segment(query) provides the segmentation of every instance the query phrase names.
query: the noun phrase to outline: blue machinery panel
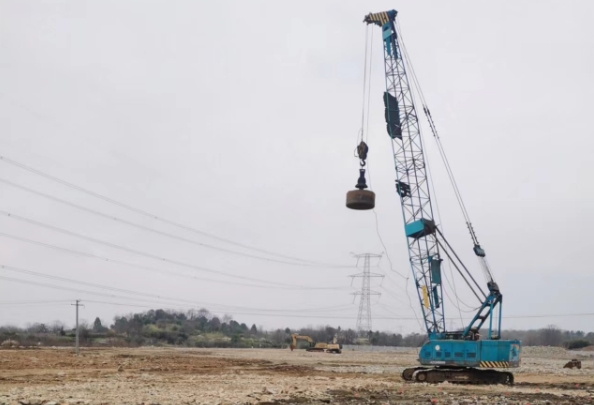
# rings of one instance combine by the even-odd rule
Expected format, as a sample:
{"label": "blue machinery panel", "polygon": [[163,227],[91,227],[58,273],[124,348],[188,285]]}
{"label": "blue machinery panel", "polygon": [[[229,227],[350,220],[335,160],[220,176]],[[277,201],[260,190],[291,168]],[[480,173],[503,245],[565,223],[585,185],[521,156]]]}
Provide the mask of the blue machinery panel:
{"label": "blue machinery panel", "polygon": [[432,340],[423,346],[419,354],[419,360],[422,365],[433,366],[477,367],[486,368],[503,368],[518,367],[520,363],[520,352],[521,350],[520,341],[516,340],[507,340],[503,341],[489,340],[466,341],[460,340]]}

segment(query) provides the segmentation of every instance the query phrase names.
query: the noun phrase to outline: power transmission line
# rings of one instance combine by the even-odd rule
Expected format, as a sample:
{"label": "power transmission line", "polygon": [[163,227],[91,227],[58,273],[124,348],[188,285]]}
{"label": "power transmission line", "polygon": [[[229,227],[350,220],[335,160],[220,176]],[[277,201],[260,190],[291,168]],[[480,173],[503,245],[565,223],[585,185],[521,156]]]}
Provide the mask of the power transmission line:
{"label": "power transmission line", "polygon": [[0,305],[26,305],[47,304],[66,304],[71,302],[71,300],[34,300],[32,301],[6,301],[0,302]]}
{"label": "power transmission line", "polygon": [[[0,182],[10,186],[36,195],[59,203],[76,209],[138,229],[188,243],[200,246],[204,248],[210,249],[230,254],[271,262],[294,266],[318,268],[327,266],[312,264],[291,262],[283,260],[268,258],[261,256],[231,250],[203,243],[190,239],[155,229],[107,214],[65,200],[15,183],[4,179],[0,178]],[[348,266],[338,266],[332,265],[331,268],[342,267]]]}
{"label": "power transmission line", "polygon": [[78,191],[110,203],[120,207],[160,222],[166,223],[175,227],[217,240],[246,249],[282,258],[299,262],[312,264],[325,267],[351,267],[349,266],[336,265],[314,261],[277,253],[267,250],[250,246],[211,234],[197,229],[150,213],[94,192],[41,171],[33,168],[4,156],[0,156],[0,160],[11,165],[15,166]]}
{"label": "power transmission line", "polygon": [[175,298],[159,295],[151,294],[109,286],[81,281],[69,278],[60,277],[4,265],[0,265],[0,269],[12,271],[39,277],[52,279],[58,281],[121,293],[140,296],[154,299],[148,300],[143,298],[129,297],[99,293],[92,291],[76,289],[60,286],[1,276],[0,278],[11,281],[40,286],[96,295],[107,296],[114,298],[126,299],[171,305],[185,304],[187,305],[211,307],[220,307],[224,310],[250,310],[266,312],[277,312],[281,313],[292,312],[302,312],[328,310],[345,309],[350,307],[348,304],[323,308],[278,309],[240,307]]}
{"label": "power transmission line", "polygon": [[[318,315],[298,314],[284,313],[288,310],[279,310],[279,313],[268,314],[255,312],[240,312],[232,311],[234,315],[248,315],[270,317],[304,318],[319,319],[347,319],[355,320],[356,316],[345,316],[335,315],[319,316],[320,309],[309,309]],[[594,316],[594,312],[590,313],[575,313],[553,314],[540,314],[504,316],[505,319],[549,318],[572,317],[579,317]],[[88,300],[84,299],[86,303],[96,303],[110,305],[149,308],[154,308],[160,304],[155,302],[152,306],[130,303]],[[377,320],[388,320],[415,321],[416,317],[396,316],[373,316]],[[19,280],[1,276],[0,279],[11,281],[21,281],[25,283],[31,282],[24,280]],[[166,309],[189,308],[185,306],[172,306],[171,308],[163,307],[160,309]],[[0,302],[0,305],[13,305],[19,302]],[[111,297],[128,299],[128,297],[109,296]],[[45,305],[40,300],[35,305]],[[68,289],[75,292],[80,292],[82,290]],[[67,305],[69,301],[64,301],[63,305]],[[31,283],[34,285],[39,285],[42,283]],[[223,308],[217,311],[225,311]],[[462,318],[468,320],[473,318]],[[301,312],[301,309],[294,311]],[[32,304],[32,302],[27,302],[27,304]]]}
{"label": "power transmission line", "polygon": [[[149,302],[156,302],[140,298],[136,298],[121,296],[93,291],[85,290],[62,286],[55,285],[44,283],[4,276],[0,276],[0,279],[27,285],[37,286],[60,290],[93,295],[105,297],[131,300]],[[170,305],[172,303],[164,303]]]}
{"label": "power transmission line", "polygon": [[134,263],[92,254],[37,241],[2,232],[0,232],[0,236],[23,242],[56,250],[61,252],[93,259],[99,260],[103,262],[118,264],[154,272],[201,281],[230,285],[246,286],[252,288],[278,289],[291,290],[342,290],[349,289],[349,287],[337,286],[333,287],[287,286],[275,286],[259,284],[251,284],[231,281],[227,281],[212,279],[171,271],[145,266]]}
{"label": "power transmission line", "polygon": [[67,278],[33,271],[10,266],[4,265],[0,265],[0,269],[6,270],[43,278],[69,283],[77,284],[95,288],[107,290],[130,295],[134,295],[147,297],[170,301],[177,301],[195,304],[195,301],[189,301],[176,298],[169,298],[165,296],[144,293],[125,289],[77,280],[71,278]]}
{"label": "power transmission line", "polygon": [[200,271],[223,275],[228,277],[270,284],[270,285],[295,287],[294,285],[269,281],[250,277],[236,275],[231,273],[224,272],[219,270],[215,270],[170,259],[112,243],[70,231],[54,226],[42,223],[38,221],[0,210],[0,214],[8,217],[14,219],[48,229],[77,238],[82,239],[106,246],[113,248],[153,259],[163,263],[168,263]]}

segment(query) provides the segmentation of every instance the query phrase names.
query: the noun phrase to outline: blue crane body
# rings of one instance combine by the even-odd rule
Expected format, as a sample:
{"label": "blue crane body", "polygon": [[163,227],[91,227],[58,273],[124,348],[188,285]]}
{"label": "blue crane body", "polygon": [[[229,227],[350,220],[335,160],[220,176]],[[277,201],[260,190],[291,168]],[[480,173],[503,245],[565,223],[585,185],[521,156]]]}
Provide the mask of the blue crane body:
{"label": "blue crane body", "polygon": [[[473,241],[473,251],[478,258],[487,282],[487,291],[485,292],[448,242],[434,219],[431,193],[419,123],[402,48],[397,31],[395,10],[365,15],[364,23],[380,26],[382,31],[386,88],[383,96],[387,132],[390,137],[396,172],[396,191],[400,198],[410,263],[428,337],[428,341],[421,348],[419,354],[420,367],[406,369],[402,375],[405,380],[424,382],[513,383],[513,373],[493,369],[519,367],[521,346],[519,340],[501,340],[502,295],[486,260],[486,253],[479,243],[452,175],[451,179]],[[478,300],[478,309],[471,322],[461,330],[446,331],[443,296],[442,263],[446,258],[457,270]],[[347,193],[347,207],[359,210],[370,209],[375,206],[375,196],[373,192],[366,190],[363,167],[356,190]],[[362,141],[358,148],[362,168],[367,155],[368,146]],[[423,104],[423,109],[429,120],[429,124],[439,144],[439,139],[427,106]],[[485,337],[479,334],[485,327],[488,331]],[[446,158],[445,163],[449,174],[450,169]]]}

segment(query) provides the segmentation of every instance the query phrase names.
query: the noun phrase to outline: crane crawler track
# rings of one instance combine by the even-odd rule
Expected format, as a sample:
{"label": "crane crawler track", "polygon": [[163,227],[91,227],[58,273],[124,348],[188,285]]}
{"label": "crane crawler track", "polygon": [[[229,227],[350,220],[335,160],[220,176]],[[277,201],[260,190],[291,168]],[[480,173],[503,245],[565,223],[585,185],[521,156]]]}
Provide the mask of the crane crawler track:
{"label": "crane crawler track", "polygon": [[504,372],[493,370],[483,370],[472,368],[450,368],[446,367],[434,368],[415,367],[406,369],[402,372],[402,378],[406,381],[425,383],[439,383],[446,382],[462,384],[496,384],[513,385],[514,381],[513,373],[508,372]]}

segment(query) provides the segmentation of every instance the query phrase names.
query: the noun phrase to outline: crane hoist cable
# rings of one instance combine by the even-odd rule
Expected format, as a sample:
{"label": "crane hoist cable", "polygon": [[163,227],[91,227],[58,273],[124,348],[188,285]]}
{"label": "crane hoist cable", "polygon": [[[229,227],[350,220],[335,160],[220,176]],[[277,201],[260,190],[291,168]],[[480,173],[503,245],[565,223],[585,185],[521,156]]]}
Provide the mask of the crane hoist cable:
{"label": "crane hoist cable", "polygon": [[369,26],[366,31],[365,40],[365,48],[363,80],[363,87],[362,92],[363,96],[361,116],[361,126],[357,138],[358,144],[355,149],[355,155],[359,160],[359,177],[355,186],[356,190],[347,191],[346,202],[347,208],[359,210],[366,210],[375,208],[375,193],[370,190],[365,190],[368,188],[365,177],[366,169],[365,169],[369,148],[365,141],[366,137],[365,127],[366,111],[366,106],[365,102],[368,85],[368,65],[368,59],[372,59],[369,49]]}
{"label": "crane hoist cable", "polygon": [[405,56],[405,63],[407,64],[413,84],[416,89],[421,101],[423,109],[434,138],[436,142],[439,153],[446,169],[447,174],[454,191],[459,206],[463,215],[474,245],[473,251],[479,257],[479,261],[487,282],[494,283],[494,278],[486,259],[485,252],[481,247],[463,199],[445,151],[429,109],[411,60],[404,42],[401,29],[400,24],[396,24],[396,28],[398,32],[398,39],[401,45],[402,51]]}
{"label": "crane hoist cable", "polygon": [[[371,56],[372,44],[370,44],[369,34],[370,28],[366,26],[365,43],[365,47],[363,69],[362,104],[361,113],[361,126],[358,133],[357,141],[357,145],[355,149],[355,156],[360,159],[360,166],[362,167],[366,166],[367,153],[369,149],[366,140],[368,140],[368,135],[367,130],[369,121],[368,117],[369,105],[368,106],[369,98],[369,80],[371,68]],[[371,41],[373,38],[373,30],[371,30],[372,34]],[[366,119],[367,121],[367,129],[366,126]]]}

